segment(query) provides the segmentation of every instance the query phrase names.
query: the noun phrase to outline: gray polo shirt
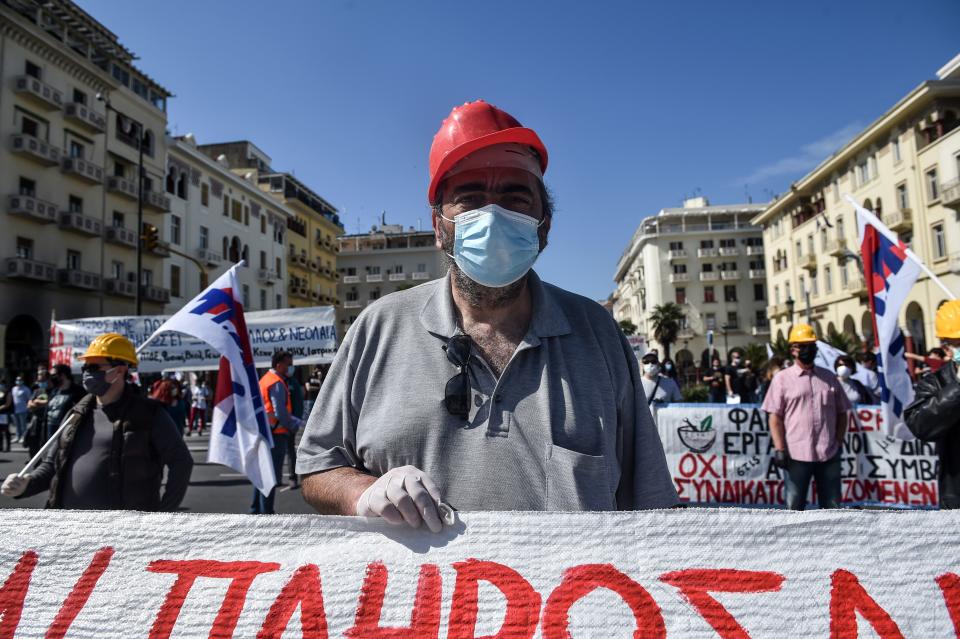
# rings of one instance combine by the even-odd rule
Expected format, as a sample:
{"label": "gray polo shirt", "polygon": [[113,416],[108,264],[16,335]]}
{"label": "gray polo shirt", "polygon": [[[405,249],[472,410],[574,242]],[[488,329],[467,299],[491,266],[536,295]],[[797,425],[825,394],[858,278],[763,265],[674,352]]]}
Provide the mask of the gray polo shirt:
{"label": "gray polo shirt", "polygon": [[446,382],[459,372],[442,350],[451,336],[459,332],[448,277],[386,296],[366,309],[348,331],[309,417],[298,452],[297,472],[302,475],[349,465],[378,477],[394,467],[413,464],[434,479],[447,502],[461,510],[602,510],[670,507],[678,502],[661,443],[645,402],[635,355],[613,318],[596,302],[544,283],[531,271],[528,282],[532,294],[533,316],[529,330],[498,381],[475,350],[469,370],[473,396],[468,420],[449,414],[443,402]]}

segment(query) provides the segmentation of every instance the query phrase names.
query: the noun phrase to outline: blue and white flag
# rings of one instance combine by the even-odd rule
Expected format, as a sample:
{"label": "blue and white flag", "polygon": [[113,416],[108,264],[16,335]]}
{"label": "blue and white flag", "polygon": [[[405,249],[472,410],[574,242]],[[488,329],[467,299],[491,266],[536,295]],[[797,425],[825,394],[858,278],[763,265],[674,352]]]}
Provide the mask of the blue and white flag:
{"label": "blue and white flag", "polygon": [[914,392],[905,357],[905,339],[898,325],[899,312],[922,270],[919,261],[909,248],[871,212],[863,208],[851,196],[846,197],[856,208],[864,277],[874,324],[874,333],[877,347],[878,375],[880,385],[883,426],[886,433],[901,439],[914,439],[904,422],[904,409],[913,401]]}
{"label": "blue and white flag", "polygon": [[243,311],[241,291],[236,270],[245,264],[241,262],[231,268],[206,289],[160,326],[156,332],[173,331],[183,333],[204,341],[221,354],[220,365],[214,402],[208,461],[225,465],[247,476],[256,488],[266,495],[272,490],[276,482],[270,450],[273,443],[267,422]]}

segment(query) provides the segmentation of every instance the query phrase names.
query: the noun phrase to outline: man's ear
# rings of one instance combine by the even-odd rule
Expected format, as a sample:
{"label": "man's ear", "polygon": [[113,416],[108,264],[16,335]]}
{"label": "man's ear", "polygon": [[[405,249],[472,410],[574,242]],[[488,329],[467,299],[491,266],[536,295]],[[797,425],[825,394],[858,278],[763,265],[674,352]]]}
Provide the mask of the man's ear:
{"label": "man's ear", "polygon": [[552,216],[546,216],[544,219],[542,224],[538,230],[539,244],[539,251],[541,252],[548,246],[548,236],[551,228]]}
{"label": "man's ear", "polygon": [[435,234],[435,247],[443,251],[440,226],[443,222],[443,221],[438,214],[436,208],[432,208],[432,216],[431,220],[433,229]]}

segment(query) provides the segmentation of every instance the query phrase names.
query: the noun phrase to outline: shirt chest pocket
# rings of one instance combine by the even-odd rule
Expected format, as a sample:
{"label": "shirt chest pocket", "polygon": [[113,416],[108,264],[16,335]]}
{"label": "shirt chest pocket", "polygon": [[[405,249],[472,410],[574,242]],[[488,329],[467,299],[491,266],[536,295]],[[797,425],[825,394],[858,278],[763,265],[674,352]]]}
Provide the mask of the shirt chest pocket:
{"label": "shirt chest pocket", "polygon": [[827,387],[820,390],[818,394],[819,403],[824,413],[835,412],[837,407],[837,393],[835,388],[831,387]]}
{"label": "shirt chest pocket", "polygon": [[608,475],[608,460],[602,455],[589,455],[573,451],[556,445],[548,444],[546,452],[545,475],[545,505],[547,510],[556,511],[615,510],[615,502]]}

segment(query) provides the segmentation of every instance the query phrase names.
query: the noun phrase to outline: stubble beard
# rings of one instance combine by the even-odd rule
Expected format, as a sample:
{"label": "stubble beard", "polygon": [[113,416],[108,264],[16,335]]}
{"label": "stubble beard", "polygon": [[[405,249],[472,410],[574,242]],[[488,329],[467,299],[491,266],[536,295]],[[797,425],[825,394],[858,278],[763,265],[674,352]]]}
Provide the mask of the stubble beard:
{"label": "stubble beard", "polygon": [[452,234],[448,234],[442,225],[439,225],[439,233],[445,262],[449,269],[452,280],[452,284],[460,295],[471,307],[493,309],[507,306],[519,298],[526,284],[529,272],[515,282],[502,287],[487,287],[471,279],[459,268],[454,259],[449,256],[453,255],[455,239]]}

